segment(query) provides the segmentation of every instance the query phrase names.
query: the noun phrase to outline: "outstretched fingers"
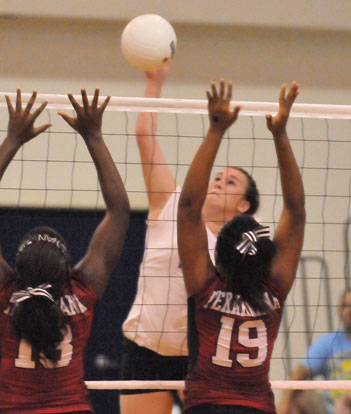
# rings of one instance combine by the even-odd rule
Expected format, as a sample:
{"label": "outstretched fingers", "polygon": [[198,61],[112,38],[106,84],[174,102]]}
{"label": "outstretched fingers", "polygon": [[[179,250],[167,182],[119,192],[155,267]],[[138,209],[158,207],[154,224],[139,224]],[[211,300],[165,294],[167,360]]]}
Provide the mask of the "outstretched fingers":
{"label": "outstretched fingers", "polygon": [[236,120],[238,117],[239,113],[242,108],[242,106],[238,105],[236,106],[235,107],[233,111],[232,117],[233,121],[237,121]]}
{"label": "outstretched fingers", "polygon": [[107,96],[102,104],[101,103],[100,110],[102,112],[104,112],[111,98],[111,96]]}
{"label": "outstretched fingers", "polygon": [[[33,92],[28,102],[24,111],[25,115],[28,115],[30,112],[33,106],[37,96],[37,91],[33,91]],[[44,108],[46,106],[45,104]],[[21,105],[22,107],[22,102]]]}
{"label": "outstretched fingers", "polygon": [[219,83],[220,83],[219,88],[219,92],[218,94],[216,83],[215,81],[210,81],[211,91],[206,91],[206,93],[208,101],[211,101],[212,99],[221,98],[225,100],[230,101],[232,98],[233,87],[233,83],[232,81],[228,81],[227,86],[227,94],[225,93],[226,89],[226,81],[222,78],[220,78]]}
{"label": "outstretched fingers", "polygon": [[34,131],[33,138],[45,131],[53,125],[49,123],[46,124],[44,124],[34,129]]}
{"label": "outstretched fingers", "polygon": [[214,98],[217,98],[218,96],[217,92],[216,83],[213,81],[212,80],[210,84],[211,86],[212,97]]}
{"label": "outstretched fingers", "polygon": [[286,93],[286,84],[283,84],[280,91],[279,100],[279,108],[278,112],[274,117],[270,114],[266,115],[267,126],[270,131],[274,133],[282,133],[286,128],[291,108],[295,100],[299,93],[299,85],[295,80],[291,85],[289,89],[288,93]]}
{"label": "outstretched fingers", "polygon": [[17,91],[16,102],[16,111],[21,111],[22,107],[21,88],[20,90],[18,87]]}
{"label": "outstretched fingers", "polygon": [[[21,89],[17,89],[16,104],[16,108],[15,110],[13,106],[10,98],[7,94],[5,97],[7,104],[8,110],[10,115],[14,113],[15,111],[19,113],[23,112],[23,114],[27,117],[32,109],[34,104],[37,97],[37,91],[33,91],[32,95],[28,101],[26,106],[24,110],[22,110],[22,102]],[[38,108],[33,112],[32,116],[34,120],[39,116],[47,105],[49,101],[46,101],[41,104],[39,108]]]}
{"label": "outstretched fingers", "polygon": [[94,94],[91,106],[95,109],[96,107],[97,109],[98,104],[99,94],[99,90],[100,89],[96,88]]}
{"label": "outstretched fingers", "polygon": [[267,114],[265,115],[267,126],[267,127],[270,131],[272,127],[272,114]]}
{"label": "outstretched fingers", "polygon": [[279,101],[279,112],[283,114],[287,113],[288,115],[295,100],[299,93],[299,85],[295,80],[291,85],[287,94],[286,93],[286,84],[282,85]]}
{"label": "outstretched fingers", "polygon": [[14,112],[15,111],[10,98],[8,95],[5,95],[5,99],[7,104],[9,115],[11,116]]}
{"label": "outstretched fingers", "polygon": [[[228,83],[227,95],[226,97],[227,101],[231,101],[232,97],[233,86],[233,82],[231,81],[230,81]],[[239,111],[241,108],[240,106],[240,108]]]}
{"label": "outstretched fingers", "polygon": [[110,96],[106,97],[101,105],[98,107],[99,95],[99,90],[97,87],[92,98],[88,97],[86,89],[81,89],[82,104],[80,106],[72,94],[68,94],[69,99],[76,113],[76,116],[69,116],[68,114],[61,112],[58,113],[69,125],[86,139],[94,138],[101,135],[101,129],[102,115],[110,100]]}
{"label": "outstretched fingers", "polygon": [[62,112],[58,112],[58,116],[59,115],[73,128],[74,128],[75,122],[74,124],[75,121],[76,120],[67,114]]}
{"label": "outstretched fingers", "polygon": [[78,113],[78,112],[80,108],[80,106],[74,97],[70,92],[69,94],[67,94],[68,97],[73,107],[77,113]]}
{"label": "outstretched fingers", "polygon": [[212,96],[210,92],[208,91],[206,91],[206,94],[208,102],[210,103],[212,99]]}
{"label": "outstretched fingers", "polygon": [[[44,110],[48,103],[48,101],[45,101],[33,112],[33,119],[36,119],[42,112]],[[31,109],[34,102],[33,102],[30,107],[28,111],[29,114],[30,110]],[[26,112],[29,104],[28,102],[27,108],[26,106],[25,112]]]}
{"label": "outstretched fingers", "polygon": [[43,132],[52,126],[50,122],[34,128],[34,124],[39,115],[41,114],[48,103],[47,101],[44,102],[37,108],[31,112],[35,103],[37,96],[37,92],[34,90],[23,110],[22,101],[21,89],[17,89],[16,101],[15,108],[12,103],[9,96],[5,96],[9,112],[8,135],[11,139],[19,145],[22,145]]}
{"label": "outstretched fingers", "polygon": [[81,93],[83,106],[86,112],[87,110],[88,112],[89,107],[89,103],[86,91],[87,90],[83,89],[82,88]]}
{"label": "outstretched fingers", "polygon": [[284,83],[281,88],[280,93],[279,100],[279,104],[281,105],[285,104],[286,100],[285,96],[286,94],[286,84]]}
{"label": "outstretched fingers", "polygon": [[220,78],[220,97],[223,98],[224,98],[225,90],[225,82],[223,78]]}
{"label": "outstretched fingers", "polygon": [[[98,107],[99,94],[100,92],[99,88],[96,88],[94,92],[93,98],[90,105],[86,90],[84,89],[81,90],[82,100],[83,105],[85,112],[89,111],[89,109],[96,110]],[[99,110],[102,113],[105,109],[107,106],[109,102],[111,97],[107,96],[102,104],[100,105]],[[76,111],[77,113],[77,109],[75,107]]]}
{"label": "outstretched fingers", "polygon": [[287,96],[287,103],[290,109],[293,104],[295,100],[299,93],[299,86],[298,82],[294,81],[291,85]]}

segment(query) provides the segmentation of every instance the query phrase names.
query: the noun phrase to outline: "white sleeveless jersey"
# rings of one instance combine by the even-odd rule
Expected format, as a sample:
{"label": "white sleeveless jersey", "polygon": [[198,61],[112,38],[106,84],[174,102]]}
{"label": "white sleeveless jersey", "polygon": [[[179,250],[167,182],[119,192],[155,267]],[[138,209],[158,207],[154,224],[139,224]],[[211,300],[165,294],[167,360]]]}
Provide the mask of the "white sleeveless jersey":
{"label": "white sleeveless jersey", "polygon": [[[140,266],[137,293],[132,307],[123,325],[123,332],[126,337],[139,345],[165,356],[183,356],[188,355],[187,340],[187,298],[177,247],[177,223],[176,223],[178,204],[181,189],[177,187],[161,212],[157,220],[149,221],[146,234],[144,258]],[[210,255],[213,262],[216,237],[207,227],[207,232]]]}

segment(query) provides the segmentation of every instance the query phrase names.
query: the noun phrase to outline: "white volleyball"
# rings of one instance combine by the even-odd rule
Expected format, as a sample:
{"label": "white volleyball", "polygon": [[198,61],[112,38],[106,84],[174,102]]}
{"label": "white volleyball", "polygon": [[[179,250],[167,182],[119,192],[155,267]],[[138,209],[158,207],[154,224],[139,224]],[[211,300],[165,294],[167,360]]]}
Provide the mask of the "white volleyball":
{"label": "white volleyball", "polygon": [[122,52],[126,60],[135,68],[145,71],[153,71],[163,66],[171,60],[175,52],[177,40],[175,31],[172,26],[167,20],[160,16],[155,14],[145,14],[137,17],[130,21],[125,28],[122,34],[121,41],[121,46]]}

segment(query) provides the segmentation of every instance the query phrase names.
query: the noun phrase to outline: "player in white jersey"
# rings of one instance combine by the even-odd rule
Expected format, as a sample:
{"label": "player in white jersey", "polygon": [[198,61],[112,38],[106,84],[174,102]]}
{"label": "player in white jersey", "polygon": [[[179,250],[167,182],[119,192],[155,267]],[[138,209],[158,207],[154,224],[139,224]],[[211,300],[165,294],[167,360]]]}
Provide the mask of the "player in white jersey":
{"label": "player in white jersey", "polygon": [[[184,304],[184,282],[178,254],[174,250],[174,246],[177,246],[176,222],[174,218],[177,208],[181,188],[177,187],[167,202],[157,220],[148,223],[147,246],[140,271],[137,294],[132,308],[124,325],[124,336],[139,345],[165,356],[184,356],[188,355],[187,344],[187,313]],[[213,255],[216,241],[215,235],[207,228],[207,232],[210,248],[210,252],[214,261]]]}
{"label": "player in white jersey", "polygon": [[[184,379],[187,367],[187,300],[177,248],[177,237],[176,220],[180,189],[177,184],[156,137],[157,127],[157,113],[140,113],[136,125],[136,134],[141,160],[149,204],[148,225],[145,242],[145,251],[140,270],[137,293],[132,307],[123,325],[123,332],[126,339],[122,371],[122,380],[179,380]],[[209,248],[212,259],[217,235],[223,224],[239,214],[254,214],[258,207],[259,197],[255,182],[246,171],[236,167],[229,167],[220,172],[209,185],[208,195],[203,210],[203,218],[206,223]],[[159,390],[123,390],[120,397],[121,414],[136,414],[148,412],[155,414],[171,413],[174,400],[171,392]],[[169,66],[154,72],[146,72],[146,80],[145,97],[154,98],[160,97],[163,84],[169,70]]]}

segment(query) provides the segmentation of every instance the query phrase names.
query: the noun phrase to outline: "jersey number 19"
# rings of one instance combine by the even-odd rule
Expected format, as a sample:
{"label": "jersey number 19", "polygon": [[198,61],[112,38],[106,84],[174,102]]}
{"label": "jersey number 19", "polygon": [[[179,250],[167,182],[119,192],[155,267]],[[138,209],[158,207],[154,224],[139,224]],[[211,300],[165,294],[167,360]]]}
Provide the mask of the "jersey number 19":
{"label": "jersey number 19", "polygon": [[[261,365],[265,361],[267,354],[267,330],[263,321],[259,319],[258,320],[246,321],[239,325],[238,334],[238,338],[233,338],[233,331],[235,320],[233,317],[221,316],[221,327],[217,341],[216,354],[212,358],[212,363],[218,365],[225,367],[232,367],[233,363],[233,360],[229,358],[230,354],[232,341],[235,340],[249,350],[255,348],[257,351],[257,358],[250,358],[250,353],[237,353],[236,359],[239,364],[244,367],[253,367]],[[250,337],[250,331],[255,330],[257,334],[253,337]]]}

